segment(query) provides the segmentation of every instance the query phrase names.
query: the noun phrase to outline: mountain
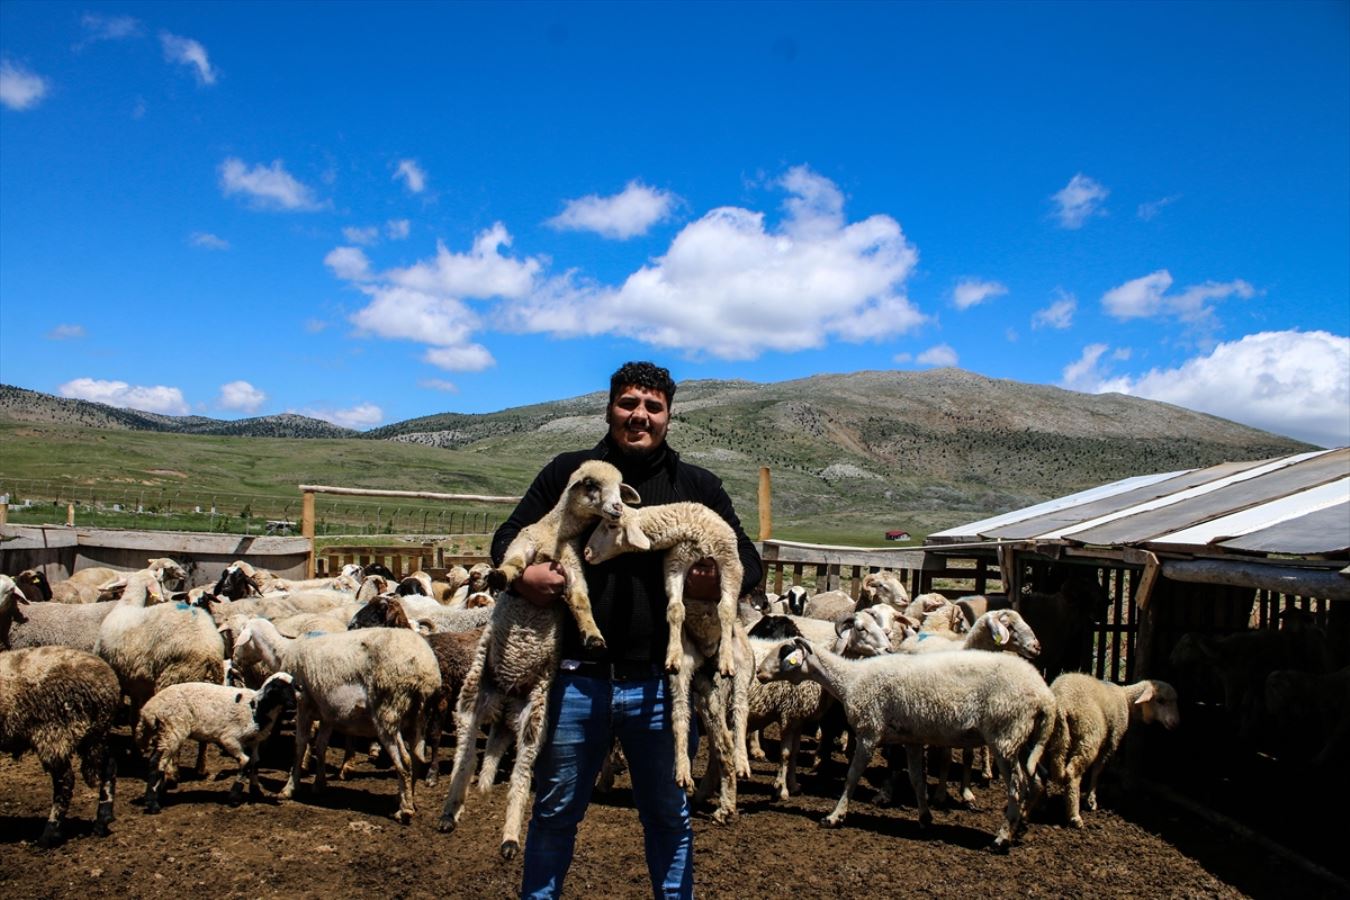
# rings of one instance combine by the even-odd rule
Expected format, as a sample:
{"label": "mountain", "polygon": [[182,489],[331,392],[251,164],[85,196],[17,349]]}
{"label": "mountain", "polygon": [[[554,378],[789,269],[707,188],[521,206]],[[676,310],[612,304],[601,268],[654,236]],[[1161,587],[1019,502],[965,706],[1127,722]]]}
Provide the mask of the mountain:
{"label": "mountain", "polygon": [[[1125,477],[1208,465],[1227,460],[1261,459],[1312,449],[1309,445],[1194,411],[1122,394],[1088,394],[985,377],[953,368],[919,372],[879,371],[813,377],[769,384],[701,379],[677,386],[669,440],[685,457],[714,471],[723,481],[745,519],[754,519],[760,467],[771,468],[774,526],[821,539],[877,533],[900,527],[917,534],[1021,507]],[[557,452],[589,446],[604,434],[605,391],[483,414],[448,413],[415,418],[360,434],[303,416],[283,415],[227,422],[199,417],[160,416],[0,386],[0,421],[212,435],[349,439],[297,454],[280,444],[258,444],[247,478],[285,493],[300,481],[441,490],[473,473],[474,492],[519,494],[533,472]],[[211,458],[183,449],[180,468],[187,477]],[[378,440],[409,446],[372,455],[367,448]],[[9,453],[11,478],[35,477]],[[90,446],[65,453],[73,460],[101,452]],[[349,465],[352,458],[389,461],[366,463],[355,473]],[[246,444],[231,451],[249,455]]]}
{"label": "mountain", "polygon": [[9,385],[0,385],[0,422],[72,425],[114,430],[151,431],[184,434],[296,438],[336,438],[357,436],[359,432],[337,426],[322,420],[290,413],[234,420],[220,420],[199,416],[172,416],[110,406],[102,403],[58,397]]}

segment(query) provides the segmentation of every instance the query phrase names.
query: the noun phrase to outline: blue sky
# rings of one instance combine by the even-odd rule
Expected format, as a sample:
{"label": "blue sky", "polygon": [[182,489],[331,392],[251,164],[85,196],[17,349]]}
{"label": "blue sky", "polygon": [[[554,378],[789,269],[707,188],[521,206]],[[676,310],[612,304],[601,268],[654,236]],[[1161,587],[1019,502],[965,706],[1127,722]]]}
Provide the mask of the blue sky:
{"label": "blue sky", "polygon": [[230,418],[295,410],[359,428],[442,411],[483,412],[599,390],[620,361],[650,357],[678,377],[776,381],[827,372],[953,365],[992,377],[1151,397],[1328,445],[1350,444],[1350,3],[400,4],[4,3],[0,5],[0,381],[40,390],[162,412]]}

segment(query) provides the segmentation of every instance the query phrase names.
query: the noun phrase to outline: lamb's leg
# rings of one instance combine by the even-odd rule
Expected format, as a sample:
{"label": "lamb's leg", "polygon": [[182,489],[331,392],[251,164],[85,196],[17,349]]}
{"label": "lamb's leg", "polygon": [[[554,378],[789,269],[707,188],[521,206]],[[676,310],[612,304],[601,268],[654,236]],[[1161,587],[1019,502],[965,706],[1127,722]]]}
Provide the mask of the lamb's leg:
{"label": "lamb's leg", "polygon": [[731,692],[731,714],[733,746],[735,753],[736,777],[749,778],[752,773],[747,748],[747,732],[748,728],[750,683],[753,676],[748,666],[740,667],[733,678]]}
{"label": "lamb's leg", "polygon": [[684,660],[683,637],[683,624],[685,617],[683,594],[685,571],[675,559],[667,559],[665,567],[665,583],[668,600],[667,615],[669,634],[665,665],[666,671],[673,674],[678,673]]}
{"label": "lamb's leg", "polygon": [[293,797],[301,778],[301,766],[307,752],[313,723],[313,711],[301,692],[297,692],[297,707],[295,717],[295,752],[290,776],[280,792],[280,797],[288,799]]}
{"label": "lamb's leg", "polygon": [[699,705],[700,719],[711,738],[709,758],[717,760],[719,791],[719,804],[712,819],[719,824],[726,824],[736,817],[736,774],[732,766],[735,755],[732,733],[727,724],[727,711],[723,701],[722,686],[712,682],[702,694]]}
{"label": "lamb's leg", "polygon": [[928,800],[928,794],[925,782],[925,749],[922,745],[908,744],[905,748],[909,779],[916,798],[918,809],[918,820],[921,827],[926,828],[932,824],[932,815]]}
{"label": "lamb's leg", "polygon": [[1070,826],[1076,828],[1082,828],[1084,823],[1080,812],[1081,786],[1083,772],[1082,767],[1078,760],[1072,758],[1065,768],[1064,797],[1066,820]]}
{"label": "lamb's leg", "polygon": [[401,824],[409,824],[415,813],[415,790],[416,780],[411,769],[411,756],[404,743],[400,730],[402,715],[385,709],[382,714],[375,715],[374,724],[378,740],[390,759],[399,781],[399,806],[393,818]]}
{"label": "lamb's leg", "polygon": [[146,790],[143,802],[143,813],[152,815],[159,814],[161,810],[165,778],[165,773],[162,767],[165,755],[159,748],[149,757],[146,781]]}
{"label": "lamb's leg", "polygon": [[553,679],[545,677],[535,686],[519,718],[520,730],[517,741],[517,755],[512,771],[508,789],[506,812],[499,852],[503,858],[509,860],[515,857],[520,848],[520,834],[524,809],[536,760],[547,733],[547,701]]}
{"label": "lamb's leg", "polygon": [[327,774],[326,763],[326,757],[327,747],[333,732],[333,724],[321,721],[314,737],[312,754],[315,762],[315,770],[313,788],[316,794],[326,789]]}
{"label": "lamb's leg", "polygon": [[960,800],[963,805],[969,807],[974,805],[974,795],[971,786],[975,762],[976,749],[972,748],[965,748],[962,752],[962,762],[960,792]]}
{"label": "lamb's leg", "polygon": [[1014,837],[1019,832],[1021,817],[1021,803],[1025,792],[1026,778],[1014,755],[1011,760],[1001,754],[996,754],[996,761],[999,770],[1007,785],[1007,799],[1004,822],[989,849],[994,852],[1005,853],[1009,850]]}
{"label": "lamb's leg", "polygon": [[62,842],[61,830],[72,798],[75,776],[71,756],[67,758],[54,760],[45,766],[51,778],[53,789],[53,798],[47,822],[43,832],[38,841],[38,845],[43,848],[50,848]]}
{"label": "lamb's leg", "polygon": [[195,775],[199,778],[205,777],[207,770],[207,758],[208,742],[204,741],[198,741],[198,753],[194,769]]}
{"label": "lamb's leg", "polygon": [[[584,578],[569,579],[565,596],[565,601],[576,623],[586,649],[594,650],[605,649],[606,643],[594,619]],[[581,571],[579,564],[572,570]]]}
{"label": "lamb's leg", "polygon": [[1100,776],[1105,767],[1107,760],[1107,754],[1100,754],[1088,770],[1088,791],[1085,799],[1087,810],[1094,811],[1098,810],[1097,795],[1097,787]]}
{"label": "lamb's leg", "polygon": [[833,811],[823,819],[821,824],[827,827],[837,827],[843,823],[850,799],[872,755],[875,745],[875,738],[865,737],[859,734],[847,774],[843,793]]}
{"label": "lamb's leg", "polygon": [[691,772],[691,762],[689,756],[690,695],[692,674],[697,665],[690,646],[686,651],[690,654],[675,674],[670,676],[670,693],[671,715],[675,754],[675,780],[678,786],[687,792],[694,790],[695,786]]}
{"label": "lamb's leg", "polygon": [[226,739],[221,742],[223,751],[238,762],[239,767],[229,793],[227,802],[232,806],[239,806],[243,801],[243,795],[246,776],[250,769],[252,761],[251,757],[237,740]]}
{"label": "lamb's leg", "polygon": [[115,819],[114,806],[116,787],[116,757],[105,742],[102,748],[103,756],[99,764],[99,799],[94,827],[94,833],[101,836],[108,834],[108,825]]}
{"label": "lamb's leg", "polygon": [[787,800],[792,793],[801,793],[796,774],[796,760],[799,750],[802,725],[799,719],[786,723],[780,723],[780,760],[779,769],[773,786],[778,790],[780,800]]}
{"label": "lamb's leg", "polygon": [[721,592],[717,610],[720,628],[720,637],[718,653],[718,666],[720,675],[731,678],[735,672],[735,647],[733,635],[733,626],[736,620],[737,599],[736,591],[738,586],[729,585],[729,575],[724,573],[721,576]]}
{"label": "lamb's leg", "polygon": [[767,756],[762,747],[760,738],[762,729],[758,729],[748,734],[747,741],[747,748],[749,757],[754,760],[759,761],[767,761]]}
{"label": "lamb's leg", "polygon": [[516,716],[519,711],[519,704],[507,700],[504,711],[490,710],[485,713],[485,718],[492,720],[476,783],[481,793],[488,792],[495,782],[500,763],[514,735],[508,723],[516,721]]}
{"label": "lamb's leg", "polygon": [[[469,781],[473,774],[478,731],[481,723],[480,712],[481,707],[479,694],[482,678],[485,653],[480,653],[475,659],[462,687],[455,714],[456,734],[456,745],[449,789],[438,825],[438,830],[442,832],[453,831],[461,814]],[[491,641],[490,637],[485,636],[484,641]]]}

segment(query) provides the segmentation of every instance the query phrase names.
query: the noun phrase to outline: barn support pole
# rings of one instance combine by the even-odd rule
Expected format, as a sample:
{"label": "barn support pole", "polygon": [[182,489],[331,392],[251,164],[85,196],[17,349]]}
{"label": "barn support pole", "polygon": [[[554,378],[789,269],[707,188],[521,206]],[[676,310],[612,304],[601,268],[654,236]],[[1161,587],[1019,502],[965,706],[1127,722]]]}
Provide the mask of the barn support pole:
{"label": "barn support pole", "polygon": [[766,466],[761,466],[759,472],[758,499],[759,527],[759,540],[763,541],[768,540],[772,537],[772,494],[770,468]]}
{"label": "barn support pole", "polygon": [[306,565],[306,578],[314,579],[316,570],[315,535],[315,495],[313,491],[305,491],[303,495],[302,508],[302,535],[308,542],[309,546]]}
{"label": "barn support pole", "polygon": [[1331,600],[1350,600],[1350,577],[1334,571],[1235,562],[1226,560],[1187,560],[1163,562],[1162,573],[1168,579],[1192,583],[1213,584],[1272,591],[1293,596],[1325,598]]}

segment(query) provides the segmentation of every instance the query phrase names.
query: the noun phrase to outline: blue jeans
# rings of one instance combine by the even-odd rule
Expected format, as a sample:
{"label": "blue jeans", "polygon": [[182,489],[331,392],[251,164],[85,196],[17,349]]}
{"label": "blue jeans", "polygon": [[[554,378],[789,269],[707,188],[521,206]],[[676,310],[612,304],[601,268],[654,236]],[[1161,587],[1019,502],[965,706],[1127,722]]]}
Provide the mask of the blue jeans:
{"label": "blue jeans", "polygon": [[627,758],[635,804],[643,827],[646,859],[655,898],[692,898],[693,888],[693,836],[687,799],[674,780],[674,756],[666,677],[616,683],[561,671],[552,687],[549,704],[549,732],[534,769],[536,795],[524,850],[523,898],[558,898],[572,860],[577,828],[587,809],[598,773],[616,736]]}

